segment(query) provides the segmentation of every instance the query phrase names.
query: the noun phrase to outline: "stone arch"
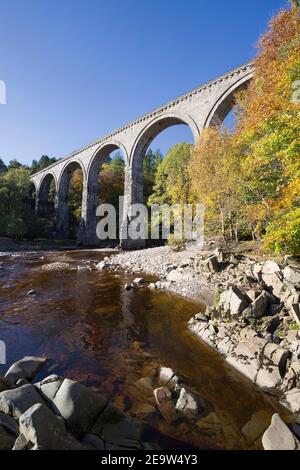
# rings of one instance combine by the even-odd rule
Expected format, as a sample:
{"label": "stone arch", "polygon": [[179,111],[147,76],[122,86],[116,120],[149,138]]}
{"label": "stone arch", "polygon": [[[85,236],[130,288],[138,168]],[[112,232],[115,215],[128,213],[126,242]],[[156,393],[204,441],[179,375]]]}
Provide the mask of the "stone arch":
{"label": "stone arch", "polygon": [[77,159],[75,160],[67,161],[60,173],[57,184],[57,191],[60,193],[65,191],[66,188],[68,192],[71,177],[74,171],[81,168],[84,180],[86,179],[86,173],[85,168],[81,160]]}
{"label": "stone arch", "polygon": [[37,193],[39,196],[44,194],[46,192],[45,191],[49,190],[49,187],[52,181],[54,181],[55,187],[56,192],[57,190],[57,179],[55,173],[51,172],[45,172],[38,186],[35,181],[33,179],[31,180],[34,184],[36,188]]}
{"label": "stone arch", "polygon": [[169,127],[182,124],[186,125],[190,128],[194,138],[195,144],[200,135],[200,131],[195,121],[188,115],[180,113],[171,113],[167,114],[161,115],[149,122],[143,129],[138,136],[133,146],[130,160],[130,164],[134,166],[142,159],[147,149],[151,143],[158,135]]}
{"label": "stone arch", "polygon": [[244,89],[248,86],[250,80],[253,78],[254,72],[251,72],[245,76],[240,79],[235,83],[228,88],[216,102],[210,111],[206,119],[204,127],[218,126],[222,124],[227,115],[232,109],[234,105],[234,96],[237,91]]}

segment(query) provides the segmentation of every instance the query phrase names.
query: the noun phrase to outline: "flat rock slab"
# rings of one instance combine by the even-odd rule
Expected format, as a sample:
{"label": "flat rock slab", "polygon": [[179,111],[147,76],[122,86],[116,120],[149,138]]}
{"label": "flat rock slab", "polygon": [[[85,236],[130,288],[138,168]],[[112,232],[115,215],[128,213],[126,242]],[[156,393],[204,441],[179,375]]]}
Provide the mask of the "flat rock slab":
{"label": "flat rock slab", "polygon": [[17,383],[18,379],[26,379],[30,380],[34,378],[34,377],[39,371],[43,366],[47,358],[30,356],[27,356],[22,359],[16,362],[10,367],[4,377],[10,379],[13,383]]}
{"label": "flat rock slab", "polygon": [[8,390],[0,393],[0,411],[17,418],[33,405],[38,403],[43,404],[43,400],[32,384],[28,384],[12,390]]}
{"label": "flat rock slab", "polygon": [[21,434],[26,438],[27,442],[46,450],[83,450],[86,448],[76,440],[73,436],[66,432],[64,422],[56,416],[52,412],[47,406],[40,404],[36,404],[30,408],[23,414],[19,417],[20,430]]}
{"label": "flat rock slab", "polygon": [[107,404],[107,398],[101,394],[92,391],[80,384],[68,379],[64,379],[55,396],[52,402],[53,407],[66,421],[67,427],[73,435],[79,435],[88,431],[91,425],[97,417],[104,409]]}

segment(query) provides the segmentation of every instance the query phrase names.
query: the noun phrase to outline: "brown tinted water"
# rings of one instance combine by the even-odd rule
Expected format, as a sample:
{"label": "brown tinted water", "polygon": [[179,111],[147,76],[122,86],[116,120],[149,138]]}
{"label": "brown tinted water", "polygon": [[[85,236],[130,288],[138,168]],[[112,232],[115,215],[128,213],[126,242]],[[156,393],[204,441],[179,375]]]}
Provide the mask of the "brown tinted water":
{"label": "brown tinted water", "polygon": [[[26,355],[42,355],[48,358],[49,372],[65,376],[105,392],[113,402],[131,415],[135,415],[139,406],[149,399],[133,385],[138,379],[150,375],[161,366],[170,367],[184,377],[189,387],[210,403],[213,415],[213,423],[198,426],[182,419],[174,425],[168,425],[158,412],[147,419],[154,430],[163,434],[167,439],[160,439],[162,446],[168,448],[193,446],[204,449],[211,448],[246,449],[254,446],[242,436],[241,430],[254,413],[263,410],[270,416],[277,411],[284,415],[285,411],[279,407],[277,400],[263,393],[226,363],[224,359],[192,335],[187,328],[187,321],[197,312],[203,310],[203,306],[165,292],[144,288],[126,291],[124,285],[135,277],[123,272],[69,270],[61,272],[46,271],[40,270],[43,264],[55,261],[67,262],[75,267],[100,261],[107,253],[83,250],[63,252],[26,252],[13,254],[1,253],[0,260],[4,265],[4,270],[0,272],[0,339],[6,342],[8,365]],[[26,295],[33,288],[37,295]],[[8,366],[0,366],[0,373],[4,372]]]}

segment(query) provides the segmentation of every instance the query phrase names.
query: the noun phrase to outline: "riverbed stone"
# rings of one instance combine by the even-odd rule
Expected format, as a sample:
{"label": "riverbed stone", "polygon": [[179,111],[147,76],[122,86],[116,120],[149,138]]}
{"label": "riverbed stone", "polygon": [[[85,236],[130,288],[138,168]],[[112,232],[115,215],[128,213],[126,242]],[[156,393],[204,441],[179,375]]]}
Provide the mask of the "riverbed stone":
{"label": "riverbed stone", "polygon": [[146,419],[157,412],[156,408],[152,405],[148,403],[143,403],[145,404],[139,404],[135,409],[135,414],[138,418],[142,419]]}
{"label": "riverbed stone", "polygon": [[52,374],[41,381],[39,382],[34,384],[34,385],[45,400],[50,401],[54,400],[55,397],[64,379],[56,374]]}
{"label": "riverbed stone", "polygon": [[293,317],[293,318],[298,325],[300,326],[300,303],[294,303],[296,304],[292,304],[291,307],[290,312]]}
{"label": "riverbed stone", "polygon": [[180,394],[175,406],[176,411],[181,415],[182,415],[189,419],[193,419],[205,411],[206,407],[205,401],[200,398],[202,397],[197,396],[183,386],[180,390]]}
{"label": "riverbed stone", "polygon": [[264,450],[299,450],[299,442],[290,430],[277,413],[272,416],[271,424],[264,433],[262,438],[262,442]]}
{"label": "riverbed stone", "polygon": [[161,367],[159,373],[159,382],[161,386],[166,386],[171,389],[173,389],[179,381],[179,378],[171,368],[167,367]]}
{"label": "riverbed stone", "polygon": [[203,260],[201,264],[202,268],[204,271],[212,273],[219,272],[221,268],[220,264],[218,260],[218,256],[215,254],[210,255],[207,259]]}
{"label": "riverbed stone", "polygon": [[166,387],[160,387],[156,389],[155,388],[154,393],[155,401],[161,414],[165,420],[169,423],[171,423],[177,419],[177,412],[176,412],[174,404],[172,400],[172,396],[170,390]]}
{"label": "riverbed stone", "polygon": [[293,268],[290,266],[286,266],[283,271],[283,276],[285,280],[289,282],[298,287],[300,287],[300,269]]}
{"label": "riverbed stone", "polygon": [[26,356],[13,364],[8,370],[4,377],[9,379],[16,384],[19,379],[26,379],[30,380],[34,378],[34,377],[41,369],[46,361],[46,358],[42,357],[30,356]]}
{"label": "riverbed stone", "polygon": [[271,416],[264,410],[260,410],[252,415],[250,420],[246,423],[242,429],[243,435],[252,442],[254,442],[260,437],[261,437],[264,432],[270,424]]}
{"label": "riverbed stone", "polygon": [[271,394],[276,395],[280,393],[280,389],[279,389],[282,379],[279,370],[277,366],[262,366],[258,371],[255,382],[260,388],[266,392]]}
{"label": "riverbed stone", "polygon": [[151,395],[153,394],[154,386],[151,377],[142,377],[135,382],[135,387],[140,391],[144,393],[144,394]]}
{"label": "riverbed stone", "polygon": [[101,394],[90,390],[84,386],[76,382],[69,379],[64,379],[55,396],[52,402],[53,408],[66,420],[67,426],[71,433],[76,436],[88,431],[90,426],[93,421],[105,407],[107,403],[107,399]]}
{"label": "riverbed stone", "polygon": [[0,410],[7,414],[17,418],[22,414],[29,408],[35,404],[43,404],[44,402],[42,398],[33,385],[30,384],[11,390],[4,391],[0,393]]}
{"label": "riverbed stone", "polygon": [[46,450],[85,450],[84,446],[77,441],[73,436],[66,432],[65,426],[62,420],[61,420],[51,412],[49,408],[41,404],[36,404],[30,408],[23,414],[19,417],[20,431],[25,437],[27,441],[34,445],[41,447]]}
{"label": "riverbed stone", "polygon": [[262,317],[266,314],[268,302],[268,296],[266,292],[262,292],[255,300],[251,302],[251,303],[248,307],[243,310],[243,316],[246,318],[254,318],[258,319]]}
{"label": "riverbed stone", "polygon": [[300,388],[296,387],[285,393],[284,400],[287,407],[294,413],[300,417]]}
{"label": "riverbed stone", "polygon": [[136,419],[129,416],[125,416],[120,420],[116,422],[107,422],[103,427],[101,435],[104,441],[112,442],[113,439],[117,440],[124,439],[136,441],[142,440],[144,429],[143,423]]}
{"label": "riverbed stone", "polygon": [[224,311],[229,313],[230,315],[235,316],[241,314],[245,308],[249,305],[250,299],[244,294],[235,286],[232,286],[229,290],[222,292],[220,296],[220,305]]}
{"label": "riverbed stone", "polygon": [[282,279],[283,277],[281,270],[279,266],[276,262],[268,260],[263,264],[261,277],[265,285],[270,288],[273,295],[279,298],[284,288],[284,284]]}

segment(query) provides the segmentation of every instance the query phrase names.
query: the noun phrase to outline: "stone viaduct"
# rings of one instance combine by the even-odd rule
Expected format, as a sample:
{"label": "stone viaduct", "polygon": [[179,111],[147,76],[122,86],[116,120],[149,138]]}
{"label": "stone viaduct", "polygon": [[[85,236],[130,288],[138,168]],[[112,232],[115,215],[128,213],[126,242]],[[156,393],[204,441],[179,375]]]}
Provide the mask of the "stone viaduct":
{"label": "stone viaduct", "polygon": [[[36,210],[40,213],[47,202],[50,183],[54,179],[56,192],[55,203],[55,222],[57,238],[67,238],[68,230],[68,198],[70,179],[74,170],[81,168],[83,175],[82,211],[79,235],[79,240],[82,245],[90,246],[98,244],[96,233],[96,210],[99,194],[99,174],[102,163],[112,151],[119,149],[123,152],[125,163],[124,201],[123,220],[131,217],[130,213],[131,203],[143,203],[143,158],[147,149],[155,137],[166,128],[179,124],[184,124],[190,127],[196,144],[204,128],[222,123],[234,104],[233,99],[235,92],[245,86],[253,76],[254,66],[251,61],[215,79],[208,82],[103,137],[87,146],[69,155],[45,169],[32,175],[31,180],[35,184],[36,194]],[[128,240],[123,233],[122,247],[127,248],[142,247],[144,240]]]}

